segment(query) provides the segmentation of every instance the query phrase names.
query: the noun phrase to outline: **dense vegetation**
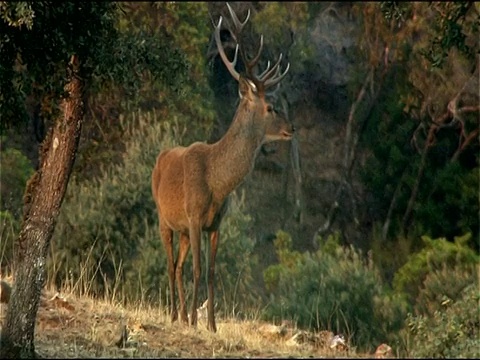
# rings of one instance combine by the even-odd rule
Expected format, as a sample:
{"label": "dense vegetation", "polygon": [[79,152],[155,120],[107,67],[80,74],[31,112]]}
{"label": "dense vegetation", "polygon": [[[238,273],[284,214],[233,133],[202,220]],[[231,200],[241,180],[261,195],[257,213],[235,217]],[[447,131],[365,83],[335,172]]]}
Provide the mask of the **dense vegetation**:
{"label": "dense vegetation", "polygon": [[[307,224],[290,225],[288,232],[278,226],[272,240],[275,257],[265,255],[270,248],[253,225],[255,217],[263,218],[249,204],[248,187],[237,191],[222,228],[217,267],[217,309],[225,315],[244,316],[261,307],[263,316],[270,320],[293,319],[302,327],[344,332],[356,346],[368,349],[386,341],[410,357],[478,357],[479,191],[479,4],[468,2],[412,3],[235,3],[240,15],[252,10],[251,37],[263,32],[267,54],[284,52],[292,67],[279,97],[287,95],[292,119],[299,121],[294,114],[324,107],[325,101],[318,95],[322,86],[328,86],[348,103],[349,112],[325,107],[324,112],[347,129],[341,146],[346,154],[336,155],[340,178],[331,210],[310,211],[317,195],[306,188],[323,169],[304,169],[303,210]],[[9,271],[13,265],[13,245],[21,226],[23,194],[26,183],[38,164],[37,149],[58,106],[54,99],[61,94],[64,71],[60,64],[73,46],[89,53],[91,81],[80,148],[51,246],[47,277],[59,286],[88,283],[93,295],[115,292],[121,301],[166,302],[165,257],[158,233],[158,221],[150,191],[150,173],[159,150],[175,145],[219,138],[232,118],[237,98],[236,85],[220,63],[212,39],[212,21],[226,10],[223,3],[104,3],[84,8],[76,24],[62,23],[58,17],[79,9],[70,1],[58,8],[48,2],[0,3],[0,67],[1,161],[0,206],[1,272]],[[324,63],[318,63],[318,43],[335,43],[326,35],[318,36],[318,27],[330,25],[335,16],[349,22],[343,35],[356,45],[330,55],[347,60],[346,85],[313,84]],[[87,20],[89,11],[105,13],[95,50],[87,38],[95,30]],[[69,25],[86,32],[65,39]],[[38,40],[31,26],[41,27],[44,39]],[[304,237],[296,228],[320,229]],[[274,205],[288,208],[290,199],[286,196]],[[187,259],[185,277],[191,273],[191,259]],[[327,125],[318,121],[304,130]],[[325,217],[332,221],[322,227]],[[58,22],[67,29],[53,27]],[[42,40],[42,48],[32,45]],[[337,120],[340,112],[348,117]]]}

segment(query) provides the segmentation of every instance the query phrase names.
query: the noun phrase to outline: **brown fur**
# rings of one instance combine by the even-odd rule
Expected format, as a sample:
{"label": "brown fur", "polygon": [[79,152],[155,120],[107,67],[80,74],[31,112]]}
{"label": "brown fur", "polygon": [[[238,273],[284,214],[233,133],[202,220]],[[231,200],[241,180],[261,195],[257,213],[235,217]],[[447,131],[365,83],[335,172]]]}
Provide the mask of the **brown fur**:
{"label": "brown fur", "polygon": [[[190,246],[192,247],[193,259],[194,285],[193,301],[190,319],[192,325],[196,325],[197,317],[198,285],[200,277],[200,247],[202,230],[210,233],[210,252],[208,286],[208,329],[216,331],[213,309],[214,299],[213,289],[215,258],[220,224],[228,206],[228,196],[243,180],[253,167],[256,156],[262,144],[270,141],[290,139],[294,130],[292,125],[283,117],[278,114],[266,100],[263,93],[257,93],[254,85],[241,76],[238,83],[241,100],[233,121],[226,134],[218,142],[211,144],[197,142],[187,147],[178,147],[162,151],[158,157],[152,175],[152,191],[159,215],[160,232],[167,254],[170,292],[171,314],[172,322],[178,317],[175,301],[175,288],[174,279],[176,279],[180,302],[180,314],[182,321],[189,323],[188,319],[182,282],[182,267]],[[175,262],[173,252],[173,230],[180,233],[180,243],[178,256]]]}

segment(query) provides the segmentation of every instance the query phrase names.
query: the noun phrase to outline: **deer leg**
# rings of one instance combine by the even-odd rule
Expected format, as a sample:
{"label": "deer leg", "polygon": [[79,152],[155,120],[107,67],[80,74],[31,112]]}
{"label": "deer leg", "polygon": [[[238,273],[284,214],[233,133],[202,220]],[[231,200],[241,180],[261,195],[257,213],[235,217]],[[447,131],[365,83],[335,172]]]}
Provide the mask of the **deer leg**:
{"label": "deer leg", "polygon": [[211,331],[216,332],[215,316],[214,311],[214,285],[215,265],[215,261],[217,249],[219,232],[218,230],[210,232],[210,253],[209,266],[208,289],[208,329]]}
{"label": "deer leg", "polygon": [[201,272],[200,252],[201,248],[201,227],[198,222],[196,225],[190,224],[190,244],[192,249],[193,263],[193,278],[194,286],[192,304],[190,320],[190,324],[195,327],[197,323],[197,315],[198,291]]}
{"label": "deer leg", "polygon": [[190,246],[190,240],[187,234],[181,233],[179,239],[179,249],[178,256],[176,264],[175,273],[177,284],[180,306],[179,313],[180,311],[180,317],[183,322],[188,324],[188,318],[186,308],[185,297],[184,293],[182,276],[183,274],[183,265],[189,250]]}
{"label": "deer leg", "polygon": [[175,268],[173,252],[173,231],[164,224],[160,223],[160,229],[161,237],[163,241],[167,256],[168,270],[169,283],[170,295],[171,317],[171,321],[174,322],[177,320],[178,316],[175,300]]}

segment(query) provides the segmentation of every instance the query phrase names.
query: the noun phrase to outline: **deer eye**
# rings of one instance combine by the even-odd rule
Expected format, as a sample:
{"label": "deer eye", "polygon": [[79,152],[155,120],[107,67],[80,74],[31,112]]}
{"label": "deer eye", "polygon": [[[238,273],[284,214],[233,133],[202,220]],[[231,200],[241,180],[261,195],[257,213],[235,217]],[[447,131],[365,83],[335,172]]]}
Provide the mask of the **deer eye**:
{"label": "deer eye", "polygon": [[273,113],[273,109],[274,110],[272,105],[268,104],[270,105],[267,105],[267,112],[271,113],[272,111]]}

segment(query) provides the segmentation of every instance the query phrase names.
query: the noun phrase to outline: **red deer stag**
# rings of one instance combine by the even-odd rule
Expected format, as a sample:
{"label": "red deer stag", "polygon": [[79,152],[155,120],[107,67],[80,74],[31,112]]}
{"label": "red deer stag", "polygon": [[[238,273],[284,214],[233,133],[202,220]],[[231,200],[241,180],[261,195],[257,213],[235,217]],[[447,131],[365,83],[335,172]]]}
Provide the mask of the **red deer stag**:
{"label": "red deer stag", "polygon": [[[265,97],[267,89],[275,86],[286,76],[289,66],[282,72],[280,66],[282,55],[270,70],[270,61],[266,70],[259,75],[253,73],[259,60],[263,45],[263,36],[257,54],[251,61],[246,58],[244,50],[238,43],[238,35],[249,19],[250,11],[242,24],[229,5],[227,4],[235,28],[232,33],[237,44],[233,62],[229,61],[222,46],[220,38],[221,16],[214,33],[219,53],[230,73],[239,83],[240,102],[233,120],[227,132],[218,142],[211,144],[196,142],[187,147],[177,147],[162,151],[158,156],[152,174],[152,192],[158,210],[160,234],[165,247],[168,263],[171,315],[172,322],[176,321],[178,316],[175,300],[175,278],[177,284],[180,307],[180,315],[183,322],[188,323],[184,291],[182,283],[182,268],[190,246],[193,254],[193,282],[194,286],[190,320],[191,326],[196,326],[197,318],[198,289],[201,273],[200,252],[202,231],[208,232],[210,241],[208,284],[208,329],[216,333],[214,313],[214,271],[219,233],[219,226],[227,208],[229,194],[240,184],[253,168],[256,155],[263,143],[278,140],[291,140],[295,128],[283,117],[279,115]],[[239,74],[235,69],[239,49],[246,69],[246,76]],[[177,258],[174,262],[173,231],[179,232],[179,248]]]}

